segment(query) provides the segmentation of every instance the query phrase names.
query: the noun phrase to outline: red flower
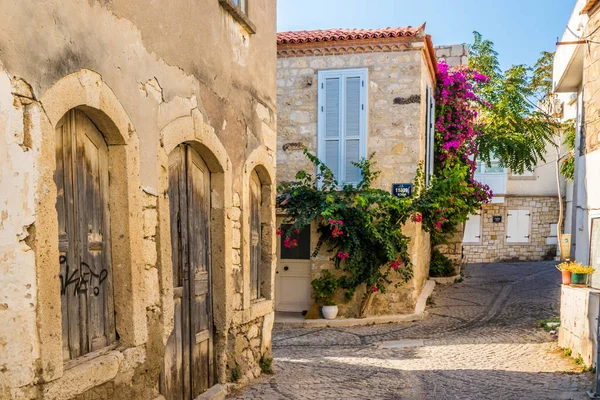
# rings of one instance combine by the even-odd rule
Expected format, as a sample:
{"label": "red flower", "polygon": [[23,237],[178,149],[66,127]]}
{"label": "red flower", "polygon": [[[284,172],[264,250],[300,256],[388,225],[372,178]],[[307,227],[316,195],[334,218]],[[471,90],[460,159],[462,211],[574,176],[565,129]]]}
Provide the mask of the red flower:
{"label": "red flower", "polygon": [[280,236],[284,234],[284,232],[282,228],[278,228],[276,231],[276,234]]}
{"label": "red flower", "polygon": [[349,255],[348,252],[343,252],[339,251],[337,255],[339,259],[343,260],[347,259]]}
{"label": "red flower", "polygon": [[339,237],[337,236],[341,236],[345,233],[344,232],[340,230],[338,226],[334,226],[332,233],[332,237],[335,238]]}
{"label": "red flower", "polygon": [[296,234],[296,235],[300,234],[300,230],[297,228],[294,229],[294,234]]}
{"label": "red flower", "polygon": [[415,213],[412,217],[412,219],[413,221],[418,223],[422,222],[422,214],[418,213]]}
{"label": "red flower", "polygon": [[403,263],[404,262],[399,259],[398,259],[394,261],[390,261],[390,265],[393,270],[397,271],[398,269]]}
{"label": "red flower", "polygon": [[377,286],[373,285],[371,288],[372,293],[374,293],[380,290],[379,289]]}
{"label": "red flower", "polygon": [[298,246],[298,243],[296,239],[286,238],[284,241],[284,246],[287,248],[294,248]]}

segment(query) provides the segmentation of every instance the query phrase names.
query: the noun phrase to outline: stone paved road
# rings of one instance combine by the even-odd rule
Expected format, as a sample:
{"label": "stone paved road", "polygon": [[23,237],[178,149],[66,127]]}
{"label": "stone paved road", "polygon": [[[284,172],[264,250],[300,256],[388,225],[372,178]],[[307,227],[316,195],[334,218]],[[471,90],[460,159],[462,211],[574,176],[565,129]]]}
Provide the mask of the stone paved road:
{"label": "stone paved road", "polygon": [[[464,282],[448,287],[436,287],[433,297],[435,305],[429,306],[426,320],[412,323],[345,328],[305,329],[281,329],[274,332],[273,347],[276,374],[232,396],[236,399],[550,399],[586,399],[585,390],[591,387],[591,373],[578,373],[573,360],[563,356],[553,337],[538,327],[538,321],[558,315],[560,291],[560,275],[551,262],[536,263],[479,264],[466,266]],[[383,342],[416,338],[422,346],[407,348],[382,348]]]}

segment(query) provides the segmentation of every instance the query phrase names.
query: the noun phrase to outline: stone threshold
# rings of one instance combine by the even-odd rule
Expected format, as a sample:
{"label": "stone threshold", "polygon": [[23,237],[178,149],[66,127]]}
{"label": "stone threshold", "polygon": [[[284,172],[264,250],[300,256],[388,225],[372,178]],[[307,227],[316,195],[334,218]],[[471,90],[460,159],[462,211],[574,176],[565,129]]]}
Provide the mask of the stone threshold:
{"label": "stone threshold", "polygon": [[281,314],[276,312],[274,327],[279,328],[312,328],[335,327],[345,327],[360,326],[406,322],[412,322],[424,319],[427,299],[431,294],[435,286],[435,281],[429,279],[424,286],[418,299],[415,308],[415,312],[410,314],[371,316],[363,318],[338,318],[333,320],[319,319],[304,319],[300,313],[292,315],[289,313]]}
{"label": "stone threshold", "polygon": [[226,397],[227,392],[224,386],[220,384],[216,384],[209,389],[205,392],[194,399],[195,400],[224,400]]}

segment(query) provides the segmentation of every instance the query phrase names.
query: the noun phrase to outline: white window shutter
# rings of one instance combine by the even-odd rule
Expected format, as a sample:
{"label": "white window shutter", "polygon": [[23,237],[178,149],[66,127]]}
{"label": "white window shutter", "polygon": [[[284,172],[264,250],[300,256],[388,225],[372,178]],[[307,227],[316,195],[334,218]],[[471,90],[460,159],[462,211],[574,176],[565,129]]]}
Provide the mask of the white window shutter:
{"label": "white window shutter", "polygon": [[520,241],[524,243],[529,242],[530,236],[530,210],[519,210],[519,237]]}
{"label": "white window shutter", "polygon": [[330,169],[333,173],[336,179],[340,180],[340,147],[341,143],[340,139],[341,123],[340,113],[341,97],[341,81],[340,77],[333,77],[325,79],[325,93],[324,107],[325,121],[325,135],[324,142],[325,150],[324,157],[320,157]]}
{"label": "white window shutter", "polygon": [[428,184],[433,173],[434,169],[434,151],[435,129],[435,99],[433,93],[433,89],[427,86],[426,91],[426,148],[425,171],[425,178],[426,184]]}
{"label": "white window shutter", "polygon": [[345,104],[344,121],[345,133],[344,164],[344,182],[349,183],[358,183],[361,179],[360,169],[353,165],[352,162],[358,162],[360,158],[361,116],[361,76],[350,76],[345,79]]}
{"label": "white window shutter", "polygon": [[348,70],[326,71],[319,71],[319,93],[318,156],[332,171],[340,184],[360,182],[361,178],[360,169],[351,164],[366,156],[366,91],[367,69],[349,69]]}
{"label": "white window shutter", "polygon": [[511,243],[518,242],[519,228],[518,219],[519,221],[519,210],[509,210],[507,215],[506,232],[506,242]]}
{"label": "white window shutter", "polygon": [[526,243],[530,241],[530,216],[531,212],[528,210],[509,210],[507,215],[506,236],[506,241],[509,243]]}
{"label": "white window shutter", "polygon": [[474,215],[470,215],[468,220],[465,225],[465,230],[463,238],[463,243],[479,243],[481,240],[481,214],[476,214]]}

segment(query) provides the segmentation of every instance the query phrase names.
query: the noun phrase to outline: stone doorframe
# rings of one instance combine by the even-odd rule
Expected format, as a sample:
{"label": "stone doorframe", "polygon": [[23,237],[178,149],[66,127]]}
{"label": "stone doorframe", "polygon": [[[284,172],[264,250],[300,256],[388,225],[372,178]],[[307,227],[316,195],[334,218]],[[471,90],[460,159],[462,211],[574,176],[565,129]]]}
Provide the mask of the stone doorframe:
{"label": "stone doorframe", "polygon": [[172,274],[170,240],[169,202],[166,194],[168,190],[168,156],[178,145],[185,143],[192,147],[203,159],[211,173],[211,252],[213,319],[215,327],[214,348],[217,382],[226,382],[226,333],[232,318],[232,301],[233,285],[230,268],[232,264],[232,224],[229,215],[232,203],[232,165],[225,148],[211,126],[205,122],[204,117],[199,109],[193,109],[190,116],[180,117],[166,125],[161,131],[161,148],[158,155],[159,161],[165,172],[160,175],[158,205],[159,221],[159,237],[169,239],[161,242],[159,257],[163,271],[159,271],[159,275],[165,324],[164,329],[165,341],[173,328],[173,317]]}
{"label": "stone doorframe", "polygon": [[[62,353],[62,327],[60,287],[59,283],[58,220],[56,209],[57,189],[54,180],[56,165],[56,139],[55,128],[60,119],[70,110],[75,108],[84,112],[102,132],[109,149],[109,201],[111,213],[111,248],[113,261],[114,305],[116,316],[116,324],[120,337],[118,343],[121,347],[137,346],[144,343],[147,337],[142,272],[143,268],[142,245],[142,220],[138,215],[142,207],[140,193],[138,137],[126,112],[117,98],[98,73],[88,70],[81,70],[60,79],[41,96],[38,101],[31,105],[27,129],[34,153],[37,176],[36,185],[37,211],[30,242],[35,255],[35,263],[37,286],[37,326],[39,337],[39,379],[43,382],[55,381],[44,389],[51,398],[54,390],[63,391],[59,388],[65,384],[61,378],[65,372]],[[81,363],[89,361],[82,357]]]}

